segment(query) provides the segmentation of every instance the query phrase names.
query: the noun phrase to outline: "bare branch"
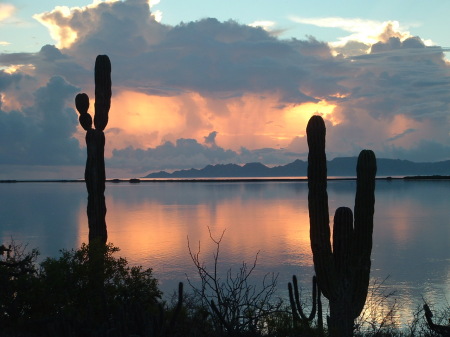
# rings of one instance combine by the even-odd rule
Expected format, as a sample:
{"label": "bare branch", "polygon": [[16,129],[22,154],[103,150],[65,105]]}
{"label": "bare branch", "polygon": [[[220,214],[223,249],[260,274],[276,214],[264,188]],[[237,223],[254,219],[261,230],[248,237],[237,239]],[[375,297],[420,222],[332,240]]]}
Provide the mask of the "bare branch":
{"label": "bare branch", "polygon": [[243,261],[238,271],[234,274],[231,268],[226,271],[223,281],[219,275],[219,259],[220,247],[225,233],[225,229],[218,239],[214,238],[208,226],[209,237],[216,247],[213,253],[213,271],[209,272],[206,267],[205,263],[200,261],[200,245],[196,254],[192,252],[188,237],[188,247],[189,253],[200,277],[201,283],[200,287],[196,287],[188,278],[189,283],[193,289],[195,294],[201,297],[201,301],[206,307],[220,331],[225,331],[230,334],[238,333],[246,331],[256,331],[258,326],[263,318],[276,312],[280,309],[281,302],[273,303],[272,298],[275,293],[278,275],[268,273],[263,277],[262,285],[258,287],[250,283],[249,279],[256,267],[259,255],[258,251],[253,262],[250,267]]}

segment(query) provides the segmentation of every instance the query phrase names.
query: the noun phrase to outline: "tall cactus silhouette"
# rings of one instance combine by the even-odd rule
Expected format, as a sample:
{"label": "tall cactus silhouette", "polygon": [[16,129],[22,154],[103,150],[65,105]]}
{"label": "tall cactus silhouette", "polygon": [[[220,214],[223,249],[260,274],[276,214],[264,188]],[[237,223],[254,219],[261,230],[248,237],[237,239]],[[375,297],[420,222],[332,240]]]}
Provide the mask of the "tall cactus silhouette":
{"label": "tall cactus silhouette", "polygon": [[104,156],[105,136],[103,131],[108,123],[108,116],[111,100],[111,64],[107,55],[98,55],[95,62],[95,108],[94,123],[95,129],[92,128],[92,116],[88,113],[89,105],[89,98],[87,94],[83,93],[78,94],[75,99],[76,108],[80,114],[79,119],[80,124],[86,132],[87,158],[85,172],[85,180],[88,193],[88,202],[87,211],[89,227],[89,242],[96,240],[106,244],[107,238],[107,231],[105,218],[106,214],[106,207],[104,194],[105,188],[105,169]]}
{"label": "tall cactus silhouette", "polygon": [[331,336],[337,336],[341,337],[352,336],[354,320],[359,316],[365,304],[368,288],[371,263],[370,257],[372,248],[373,218],[375,201],[374,192],[375,188],[376,160],[374,153],[370,150],[362,150],[358,158],[357,169],[357,184],[354,211],[354,220],[351,208],[341,207],[336,210],[334,218],[333,237],[333,248],[330,242],[330,234],[327,189],[327,173],[325,147],[325,138],[326,130],[324,120],[319,116],[312,116],[307,125],[307,139],[309,148],[308,163],[308,200],[310,223],[310,236],[315,270],[318,284],[324,296],[329,299],[330,311],[329,324],[328,328]]}

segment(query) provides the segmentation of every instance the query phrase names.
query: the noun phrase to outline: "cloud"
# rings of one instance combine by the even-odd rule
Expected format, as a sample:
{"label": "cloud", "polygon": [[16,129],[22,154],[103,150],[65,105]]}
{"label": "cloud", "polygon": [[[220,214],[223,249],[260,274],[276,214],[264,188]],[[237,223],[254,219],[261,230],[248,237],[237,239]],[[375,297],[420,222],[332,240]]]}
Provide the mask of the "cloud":
{"label": "cloud", "polygon": [[0,6],[0,24],[5,21],[12,17],[16,10],[16,8],[13,4],[7,3],[1,3]]}
{"label": "cloud", "polygon": [[395,147],[395,146],[390,149],[390,156],[394,158],[414,158],[418,162],[432,162],[439,161],[443,160],[442,153],[450,153],[450,146],[440,143],[434,141],[430,141],[423,139],[417,143],[413,146],[408,148],[400,147]]}
{"label": "cloud", "polygon": [[412,128],[410,128],[400,133],[395,135],[392,137],[385,139],[388,141],[394,141],[403,137],[408,134],[415,132],[416,130]]}
{"label": "cloud", "polygon": [[179,169],[202,168],[211,164],[225,164],[229,163],[242,164],[252,162],[261,162],[267,165],[277,165],[290,163],[299,157],[299,154],[288,151],[269,148],[250,150],[243,147],[238,151],[227,150],[217,145],[211,146],[215,136],[214,132],[205,137],[205,144],[200,144],[194,139],[178,139],[174,142],[168,141],[154,148],[149,148],[145,150],[128,147],[124,149],[113,151],[113,156],[107,160],[107,166],[119,169],[130,168],[129,162],[133,163],[133,168],[132,173],[144,173],[162,170],[166,170],[170,171]]}
{"label": "cloud", "polygon": [[[113,94],[109,125],[106,130],[108,165],[118,168],[134,167],[135,171],[200,167],[211,163],[260,161],[270,165],[282,164],[304,156],[307,150],[304,135],[307,121],[313,113],[322,114],[327,121],[327,140],[329,157],[340,155],[355,155],[363,148],[370,148],[386,156],[409,156],[401,159],[423,158],[425,144],[442,144],[441,151],[450,145],[448,129],[450,105],[449,65],[444,57],[445,48],[430,46],[421,38],[412,36],[400,23],[334,18],[316,20],[298,19],[299,22],[343,29],[347,33],[338,44],[331,44],[314,38],[282,40],[258,25],[242,25],[232,20],[221,22],[212,18],[170,26],[158,23],[147,0],[96,1],[90,6],[75,8],[59,7],[35,17],[51,31],[59,46],[43,46],[38,53],[0,53],[1,133],[9,135],[4,141],[11,142],[11,150],[4,149],[3,163],[42,162],[44,158],[53,163],[79,163],[83,158],[84,134],[78,129],[73,101],[74,97],[80,90],[94,98],[93,63],[98,54],[108,54],[112,63]],[[36,157],[38,146],[54,149]],[[52,145],[45,134],[54,133],[58,143]],[[436,154],[435,158],[447,159],[449,151]],[[51,127],[42,121],[55,120]]]}
{"label": "cloud", "polygon": [[352,79],[348,79],[347,85],[352,87],[351,99],[341,105],[344,110],[347,105],[358,105],[358,109],[364,109],[375,118],[381,117],[389,119],[397,115],[404,115],[419,121],[426,119],[441,120],[441,122],[448,120],[450,97],[444,93],[448,91],[450,85],[449,74],[449,68],[444,59],[443,49],[439,47],[426,47],[419,38],[413,37],[402,41],[396,37],[392,37],[387,41],[374,44],[370,54],[352,57],[352,65],[357,71]]}
{"label": "cloud", "polygon": [[216,143],[215,139],[217,135],[217,133],[216,131],[212,131],[208,136],[204,137],[204,140],[205,144],[212,146],[217,146]]}
{"label": "cloud", "polygon": [[337,28],[352,34],[341,37],[337,41],[330,43],[336,48],[342,47],[348,43],[358,42],[366,45],[370,45],[380,41],[384,42],[391,37],[397,37],[403,39],[410,37],[411,35],[406,29],[406,27],[402,27],[398,21],[379,21],[356,18],[329,17],[319,18],[306,18],[296,17],[292,16],[291,20],[298,23],[313,25],[320,27],[331,28]]}
{"label": "cloud", "polygon": [[254,27],[260,27],[264,29],[265,30],[270,32],[275,25],[275,22],[267,20],[263,20],[265,21],[254,21],[254,22],[249,24],[249,26]]}
{"label": "cloud", "polygon": [[134,149],[130,147],[120,150],[114,150],[112,158],[108,160],[108,164],[118,168],[129,167],[129,162],[133,162],[135,172],[142,172],[169,169],[170,170],[196,167],[200,168],[209,164],[229,162],[235,162],[237,157],[236,152],[218,147],[212,147],[200,144],[194,139],[179,139],[174,143],[168,141],[154,148],[149,148],[145,150],[139,149]]}
{"label": "cloud", "polygon": [[[72,98],[78,89],[68,83],[61,77],[52,77],[45,86],[38,88],[34,93],[35,102],[33,106],[25,108],[19,111],[15,110],[6,112],[0,107],[0,164],[50,165],[78,165],[82,163],[82,153],[78,141],[72,137],[78,123],[75,112],[70,108],[65,107],[67,100]],[[9,84],[19,83],[21,79],[14,75],[10,75]],[[0,72],[0,78],[9,77]]]}
{"label": "cloud", "polygon": [[[329,63],[333,63],[333,59],[325,44],[313,40],[307,41],[281,41],[275,38],[262,29],[239,24],[233,21],[221,22],[211,18],[170,27],[158,23],[151,14],[147,1],[141,0],[100,3],[95,6],[65,10],[59,7],[51,12],[38,15],[38,19],[47,25],[66,54],[85,64],[86,59],[94,59],[98,53],[109,54],[116,68],[116,79],[121,85],[136,87],[147,93],[151,93],[155,90],[163,91],[168,95],[194,91],[202,94],[223,97],[250,92],[278,91],[285,99],[295,103],[315,101],[314,92],[305,92],[301,87],[304,82],[317,82],[320,78],[310,72],[322,72],[320,67],[315,67],[318,57]],[[322,73],[328,88],[333,87],[332,79]],[[319,44],[321,46],[320,55],[316,53]]]}
{"label": "cloud", "polygon": [[[12,19],[15,12],[16,12],[16,8],[13,4],[7,3],[0,3],[0,27],[5,24],[6,24]],[[4,46],[9,45],[12,43],[8,41],[4,41],[0,40],[0,46]]]}
{"label": "cloud", "polygon": [[[129,54],[137,51],[148,44],[154,42],[156,30],[163,29],[162,25],[157,22],[150,12],[148,2],[144,0],[131,0],[127,1],[111,0],[112,1],[95,2],[91,5],[84,7],[75,7],[71,8],[58,6],[52,11],[35,15],[34,18],[40,22],[48,28],[52,36],[57,42],[57,48],[71,48],[75,52],[80,49],[100,48],[109,54],[113,50]],[[117,43],[121,43],[121,48],[117,49]],[[77,49],[71,46],[77,42]],[[147,28],[152,29],[147,32]]]}

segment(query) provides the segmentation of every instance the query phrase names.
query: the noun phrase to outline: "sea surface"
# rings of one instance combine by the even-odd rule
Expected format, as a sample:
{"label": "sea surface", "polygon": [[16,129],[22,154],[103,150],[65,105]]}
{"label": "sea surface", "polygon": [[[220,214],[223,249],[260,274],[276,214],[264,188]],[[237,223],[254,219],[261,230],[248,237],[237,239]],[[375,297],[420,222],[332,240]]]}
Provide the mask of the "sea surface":
{"label": "sea surface", "polygon": [[[249,281],[259,284],[267,273],[278,274],[277,295],[287,299],[287,284],[295,273],[299,279],[306,299],[310,298],[312,278],[314,271],[310,246],[307,195],[307,181],[216,181],[203,182],[175,182],[107,183],[105,192],[107,211],[108,240],[121,249],[118,255],[125,257],[131,263],[153,268],[154,274],[167,296],[173,293],[179,281],[186,282],[186,276],[195,284],[199,280],[189,253],[188,243],[195,254],[200,248],[200,260],[204,261],[206,268],[213,268],[213,257],[216,247],[210,236],[217,241],[223,234],[219,254],[219,271],[224,274],[229,268],[237,272],[244,262],[251,266],[257,256],[257,265]],[[378,307],[385,313],[396,301],[398,318],[405,323],[425,300],[436,309],[447,307],[450,301],[450,181],[431,181],[379,180],[376,184],[376,198],[373,240],[371,281],[376,290],[369,300],[377,301],[380,292],[391,295]],[[42,258],[49,256],[57,257],[60,249],[77,248],[89,238],[86,212],[87,194],[84,182],[29,182],[0,184],[0,243],[14,241],[28,244],[29,249],[38,247]],[[347,206],[353,208],[356,182],[352,180],[328,181],[330,223],[336,207]]]}

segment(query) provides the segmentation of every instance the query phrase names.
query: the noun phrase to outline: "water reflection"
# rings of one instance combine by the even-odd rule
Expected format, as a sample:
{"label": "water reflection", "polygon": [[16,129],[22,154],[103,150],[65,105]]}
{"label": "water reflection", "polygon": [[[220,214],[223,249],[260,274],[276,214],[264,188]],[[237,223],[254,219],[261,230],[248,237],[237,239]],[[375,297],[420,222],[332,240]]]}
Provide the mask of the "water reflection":
{"label": "water reflection", "polygon": [[77,183],[70,184],[40,183],[31,183],[29,184],[0,184],[0,239],[4,242],[10,241],[11,237],[20,242],[28,243],[30,247],[38,247],[43,256],[56,256],[61,248],[77,246],[78,228],[79,228],[78,215],[80,208],[87,206],[85,202],[86,197],[85,186]]}
{"label": "water reflection", "polygon": [[[164,290],[170,293],[180,280],[185,280],[185,274],[194,276],[195,270],[188,254],[187,238],[195,248],[201,242],[201,254],[207,263],[212,263],[212,255],[215,248],[209,237],[208,226],[216,239],[226,230],[221,250],[220,265],[225,269],[232,265],[237,268],[244,261],[251,263],[259,250],[258,264],[255,274],[256,279],[269,272],[279,272],[279,289],[283,296],[287,294],[287,284],[293,273],[298,275],[303,287],[309,293],[313,270],[309,239],[309,225],[306,182],[217,182],[171,183],[158,182],[135,184],[107,184],[106,197],[109,241],[121,248],[121,255],[127,257],[130,262],[152,267]],[[450,297],[450,264],[449,227],[450,182],[436,182],[378,181],[376,189],[375,219],[372,276],[375,280],[390,277],[383,287],[397,291],[402,307],[402,315],[407,318],[421,302],[422,296],[431,303],[444,304]],[[87,197],[84,184],[35,183],[31,184],[1,184],[0,195],[1,214],[0,239],[7,242],[10,236],[39,248],[43,256],[57,256],[59,248],[77,248],[89,238],[86,213]],[[329,182],[330,218],[338,206],[354,206],[355,181]]]}

